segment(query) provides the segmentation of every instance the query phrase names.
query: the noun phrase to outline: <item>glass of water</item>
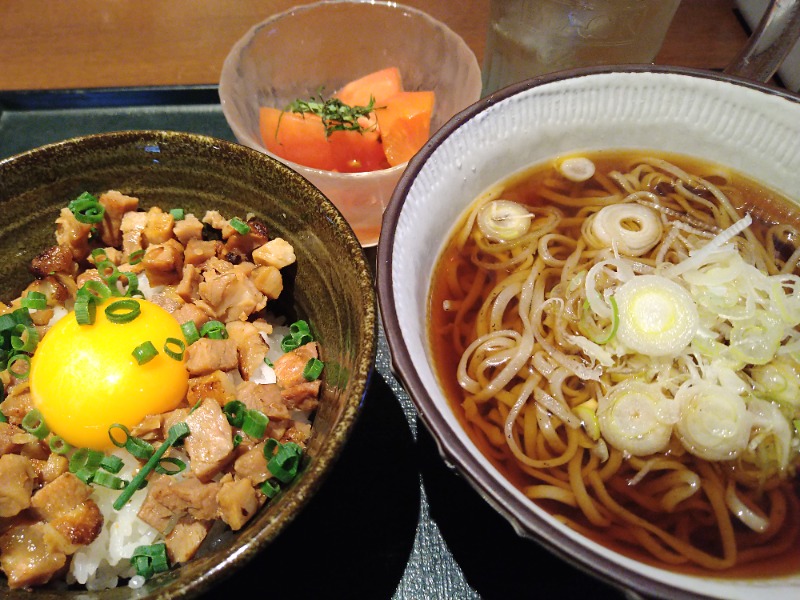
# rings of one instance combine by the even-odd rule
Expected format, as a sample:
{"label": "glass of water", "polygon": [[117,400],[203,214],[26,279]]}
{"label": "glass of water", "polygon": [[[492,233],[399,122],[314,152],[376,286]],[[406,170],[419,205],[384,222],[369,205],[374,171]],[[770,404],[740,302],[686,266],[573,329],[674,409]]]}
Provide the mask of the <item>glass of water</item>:
{"label": "glass of water", "polygon": [[485,95],[512,83],[545,73],[583,66],[637,63],[651,63],[659,51],[680,0],[491,0],[490,13],[482,75],[483,91]]}

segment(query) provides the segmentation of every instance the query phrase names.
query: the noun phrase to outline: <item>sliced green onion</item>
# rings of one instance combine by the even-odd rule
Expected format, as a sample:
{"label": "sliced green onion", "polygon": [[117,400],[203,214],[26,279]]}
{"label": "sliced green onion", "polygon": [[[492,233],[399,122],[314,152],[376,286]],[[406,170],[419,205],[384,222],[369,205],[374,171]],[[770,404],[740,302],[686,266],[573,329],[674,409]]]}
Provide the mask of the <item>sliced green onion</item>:
{"label": "sliced green onion", "polygon": [[239,234],[244,235],[248,234],[250,231],[250,226],[248,225],[239,218],[234,216],[229,222],[232,228],[237,231]]}
{"label": "sliced green onion", "polygon": [[[7,364],[7,370],[18,379],[26,379],[30,372],[30,356],[23,354],[17,354],[10,358]],[[17,366],[21,364],[21,367]]]}
{"label": "sliced green onion", "polygon": [[79,222],[88,224],[102,221],[105,210],[96,197],[86,191],[77,198],[73,200],[68,204],[68,208]]}
{"label": "sliced green onion", "polygon": [[53,453],[61,455],[66,455],[72,450],[72,446],[62,438],[60,436],[53,434],[49,439],[48,444],[51,451]]}
{"label": "sliced green onion", "polygon": [[[124,448],[132,455],[139,460],[148,460],[153,454],[155,450],[151,444],[142,439],[131,436],[127,427],[123,424],[115,423],[110,426],[108,431],[109,437],[113,444],[120,448]],[[124,440],[120,442],[114,435],[112,431],[118,428],[125,436]]]}
{"label": "sliced green onion", "polygon": [[274,368],[274,363],[265,355],[263,362],[268,366],[272,368],[273,366]]}
{"label": "sliced green onion", "polygon": [[27,432],[33,435],[40,440],[44,439],[49,434],[49,430],[40,411],[35,408],[26,413],[21,422],[22,428]]}
{"label": "sliced green onion", "polygon": [[122,490],[129,482],[111,473],[98,470],[93,475],[91,482],[98,485],[115,490]]}
{"label": "sliced green onion", "polygon": [[264,436],[269,420],[265,414],[255,409],[251,409],[246,412],[242,426],[242,431],[252,438],[259,439]]}
{"label": "sliced green onion", "polygon": [[18,352],[33,352],[37,345],[39,340],[39,336],[35,327],[22,324],[18,324],[13,330],[16,335],[11,335],[10,342],[13,349]]}
{"label": "sliced green onion", "polygon": [[268,498],[272,498],[276,496],[279,492],[280,488],[279,484],[274,483],[269,480],[265,480],[260,489]]}
{"label": "sliced green onion", "polygon": [[232,439],[233,443],[233,449],[237,448],[239,444],[243,441],[243,436],[239,433],[235,433]]}
{"label": "sliced green onion", "polygon": [[190,345],[192,344],[200,338],[200,335],[196,325],[193,321],[189,320],[181,324],[181,329],[187,344]]}
{"label": "sliced green onion", "polygon": [[109,455],[102,458],[99,466],[107,471],[111,473],[117,473],[123,468],[124,464],[121,458],[115,455]]}
{"label": "sliced green onion", "polygon": [[0,317],[0,333],[14,328],[18,324],[13,315],[11,314],[5,314]]}
{"label": "sliced green onion", "polygon": [[161,542],[156,544],[139,546],[135,549],[130,559],[132,565],[135,567],[137,574],[147,579],[158,573],[168,571],[169,565],[165,543]]}
{"label": "sliced green onion", "polygon": [[169,213],[173,218],[175,221],[179,221],[184,219],[185,217],[185,210],[181,208],[174,208],[169,211]]}
{"label": "sliced green onion", "polygon": [[[170,337],[165,340],[165,343],[163,349],[168,356],[178,361],[182,361],[185,350],[185,343],[179,339]],[[177,350],[173,349],[177,347]]]}
{"label": "sliced green onion", "polygon": [[303,320],[299,320],[290,325],[290,333],[284,337],[281,342],[281,347],[284,352],[289,352],[313,341],[307,322]]}
{"label": "sliced green onion", "polygon": [[99,262],[109,261],[106,249],[104,248],[96,248],[91,251],[91,256],[96,265]]}
{"label": "sliced green onion", "polygon": [[157,356],[158,352],[152,342],[148,340],[135,348],[132,353],[138,364],[141,365],[145,364]]}
{"label": "sliced green onion", "polygon": [[129,255],[128,263],[132,266],[139,264],[143,258],[145,253],[145,249],[137,249]]}
{"label": "sliced green onion", "polygon": [[128,484],[113,504],[114,510],[120,510],[128,501],[134,493],[146,479],[150,472],[153,470],[167,450],[179,440],[189,434],[189,426],[184,422],[180,422],[170,427],[166,440],[155,451],[134,477]]}
{"label": "sliced green onion", "polygon": [[238,400],[233,400],[226,403],[223,407],[223,412],[231,426],[241,428],[244,422],[246,414],[248,410],[245,404]]}
{"label": "sliced green onion", "polygon": [[79,325],[91,325],[94,323],[96,315],[96,301],[94,296],[90,293],[77,295],[74,307],[74,311],[76,320]]}
{"label": "sliced green onion", "polygon": [[22,298],[20,302],[22,307],[35,310],[44,310],[47,306],[46,296],[43,293],[35,291],[30,291],[26,296]]}
{"label": "sliced green onion", "polygon": [[316,380],[321,374],[324,366],[324,363],[317,358],[313,357],[306,363],[302,374],[305,379],[310,381]]}
{"label": "sliced green onion", "polygon": [[268,445],[273,448],[277,447],[277,452],[272,456],[268,458],[267,468],[277,479],[283,483],[288,483],[296,476],[302,454],[302,450],[299,445],[293,442],[288,442],[282,445],[277,440],[275,444],[265,444],[264,451],[267,452]]}
{"label": "sliced green onion", "polygon": [[80,294],[88,293],[102,300],[106,299],[112,296],[112,291],[106,283],[98,280],[90,280],[85,282],[78,292]]}
{"label": "sliced green onion", "polygon": [[138,302],[132,299],[117,300],[105,308],[105,314],[110,322],[120,324],[127,323],[138,317],[141,312],[141,308]]}
{"label": "sliced green onion", "polygon": [[[186,469],[186,463],[178,458],[172,457],[164,457],[155,465],[154,470],[158,473],[166,475],[174,475],[181,472]],[[175,466],[176,468],[172,469],[165,466],[170,464]]]}
{"label": "sliced green onion", "polygon": [[227,339],[228,333],[223,322],[212,320],[204,324],[199,331],[200,337],[206,337],[210,339]]}

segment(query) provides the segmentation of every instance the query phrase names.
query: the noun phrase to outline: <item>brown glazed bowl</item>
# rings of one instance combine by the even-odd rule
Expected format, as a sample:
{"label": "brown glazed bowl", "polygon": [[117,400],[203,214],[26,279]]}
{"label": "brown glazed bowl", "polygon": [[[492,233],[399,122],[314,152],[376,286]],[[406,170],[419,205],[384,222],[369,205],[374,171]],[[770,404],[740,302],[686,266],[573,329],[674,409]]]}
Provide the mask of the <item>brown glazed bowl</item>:
{"label": "brown glazed bowl", "polygon": [[233,143],[192,134],[157,131],[131,131],[81,137],[43,147],[0,161],[0,204],[3,216],[0,233],[0,300],[11,300],[32,278],[26,267],[40,250],[53,244],[54,221],[61,207],[85,190],[97,192],[112,188],[139,197],[142,205],[180,206],[197,213],[213,208],[225,215],[254,214],[265,221],[273,237],[283,237],[293,245],[297,255],[296,274],[284,278],[286,302],[273,308],[291,318],[305,318],[311,323],[323,349],[324,371],[321,403],[315,419],[306,459],[298,476],[284,494],[267,504],[242,530],[222,534],[185,565],[152,578],[139,591],[123,587],[97,593],[46,586],[32,592],[8,589],[4,578],[0,576],[0,597],[11,599],[77,598],[94,600],[118,598],[189,598],[206,592],[252,559],[282,532],[313,496],[340,454],[356,421],[376,353],[376,303],[371,272],[355,234],[336,208],[302,176],[266,155]]}

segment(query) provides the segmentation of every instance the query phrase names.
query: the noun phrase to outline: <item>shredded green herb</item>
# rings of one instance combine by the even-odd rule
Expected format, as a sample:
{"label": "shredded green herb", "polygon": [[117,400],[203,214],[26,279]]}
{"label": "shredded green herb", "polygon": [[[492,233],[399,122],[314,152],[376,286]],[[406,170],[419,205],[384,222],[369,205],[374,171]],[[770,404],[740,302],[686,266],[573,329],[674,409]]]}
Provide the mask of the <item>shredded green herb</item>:
{"label": "shredded green herb", "polygon": [[[293,112],[299,114],[313,114],[320,117],[325,128],[326,137],[337,131],[355,131],[361,133],[368,130],[359,121],[361,117],[366,117],[375,110],[375,100],[371,95],[369,103],[365,106],[350,106],[335,98],[324,99],[321,90],[318,97],[311,96],[309,100],[298,99],[289,104],[283,112]],[[277,126],[280,127],[280,118]]]}

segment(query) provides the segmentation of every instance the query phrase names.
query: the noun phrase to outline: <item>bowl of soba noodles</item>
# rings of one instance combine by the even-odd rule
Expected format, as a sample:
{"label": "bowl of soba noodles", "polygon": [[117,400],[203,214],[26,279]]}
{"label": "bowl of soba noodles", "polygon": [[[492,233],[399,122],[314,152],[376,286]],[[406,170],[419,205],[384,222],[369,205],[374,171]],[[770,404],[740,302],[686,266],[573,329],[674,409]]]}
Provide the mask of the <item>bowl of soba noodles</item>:
{"label": "bowl of soba noodles", "polygon": [[594,68],[546,76],[513,85],[482,100],[451,120],[410,163],[386,211],[378,253],[379,304],[393,366],[447,461],[518,531],[589,573],[635,595],[666,598],[797,598],[800,589],[800,96],[738,76],[648,65]]}

